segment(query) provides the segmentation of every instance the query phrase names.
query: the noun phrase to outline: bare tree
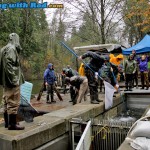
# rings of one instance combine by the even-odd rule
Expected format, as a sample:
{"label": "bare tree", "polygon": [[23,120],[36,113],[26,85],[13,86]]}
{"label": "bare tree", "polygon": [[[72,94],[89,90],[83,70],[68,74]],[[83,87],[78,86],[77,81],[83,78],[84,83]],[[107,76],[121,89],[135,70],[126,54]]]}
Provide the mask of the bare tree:
{"label": "bare tree", "polygon": [[[78,10],[80,15],[80,18],[76,17],[76,21],[78,19],[80,19],[81,22],[83,18],[83,15],[87,12],[89,13],[89,17],[93,22],[93,26],[91,26],[91,30],[93,30],[96,34],[96,35],[101,37],[101,41],[100,42],[104,44],[104,42],[105,44],[109,35],[110,35],[109,32],[111,32],[113,28],[117,26],[122,21],[122,17],[121,13],[123,5],[123,1],[121,0],[85,0],[81,2],[80,0],[67,0],[64,2],[73,7],[74,7],[75,10],[71,10],[73,11]],[[98,28],[98,30],[95,30],[95,24]],[[72,26],[72,24],[69,25]]]}

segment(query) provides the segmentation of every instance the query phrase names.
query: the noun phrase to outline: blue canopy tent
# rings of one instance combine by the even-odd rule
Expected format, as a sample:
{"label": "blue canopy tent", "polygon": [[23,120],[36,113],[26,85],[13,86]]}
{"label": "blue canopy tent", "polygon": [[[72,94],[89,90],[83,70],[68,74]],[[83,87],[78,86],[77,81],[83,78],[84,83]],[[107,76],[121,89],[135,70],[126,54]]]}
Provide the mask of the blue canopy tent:
{"label": "blue canopy tent", "polygon": [[132,50],[135,50],[137,54],[150,52],[150,35],[146,35],[140,42],[133,46],[127,49],[122,50],[122,52],[124,55],[128,55],[131,54]]}

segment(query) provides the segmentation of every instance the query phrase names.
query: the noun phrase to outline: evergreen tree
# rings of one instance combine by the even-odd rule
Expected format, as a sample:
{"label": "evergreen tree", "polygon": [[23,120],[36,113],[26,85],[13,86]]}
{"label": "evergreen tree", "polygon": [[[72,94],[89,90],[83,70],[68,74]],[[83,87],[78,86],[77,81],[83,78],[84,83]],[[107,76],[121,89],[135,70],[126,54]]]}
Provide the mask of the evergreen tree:
{"label": "evergreen tree", "polygon": [[[23,70],[25,71],[25,75],[27,78],[31,77],[32,72],[33,74],[33,78],[36,78],[39,73],[43,74],[43,69],[45,52],[47,49],[48,40],[49,34],[48,24],[46,20],[46,17],[43,9],[32,9],[26,8],[28,9],[9,9],[1,10],[0,13],[0,25],[1,23],[0,30],[0,47],[2,47],[7,44],[8,40],[8,35],[13,32],[17,33],[20,37],[20,42],[23,49],[21,53],[21,58],[23,66]],[[19,2],[16,0],[9,0],[9,3],[14,3]],[[7,0],[3,0],[3,3],[8,3],[8,1]]]}

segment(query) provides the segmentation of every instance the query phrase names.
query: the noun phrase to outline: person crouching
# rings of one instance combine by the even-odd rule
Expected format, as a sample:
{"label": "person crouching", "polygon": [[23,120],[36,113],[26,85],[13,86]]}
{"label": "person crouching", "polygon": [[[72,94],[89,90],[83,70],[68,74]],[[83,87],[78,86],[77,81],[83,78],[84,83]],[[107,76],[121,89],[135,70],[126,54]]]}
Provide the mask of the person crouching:
{"label": "person crouching", "polygon": [[[48,68],[45,70],[44,75],[44,79],[47,91],[47,96],[46,101],[47,99],[47,103],[51,103],[56,102],[55,100],[54,102],[54,90],[56,89],[55,84],[56,78],[55,73],[53,68],[53,64],[49,63],[51,64],[48,64]],[[51,102],[49,100],[49,95],[51,95]]]}
{"label": "person crouching", "polygon": [[66,83],[68,83],[76,88],[76,95],[77,93],[76,98],[78,100],[74,100],[73,103],[73,104],[80,103],[81,103],[81,102],[84,97],[84,101],[88,100],[87,99],[88,85],[88,81],[86,77],[76,76],[74,76],[70,78],[68,77],[66,77]]}

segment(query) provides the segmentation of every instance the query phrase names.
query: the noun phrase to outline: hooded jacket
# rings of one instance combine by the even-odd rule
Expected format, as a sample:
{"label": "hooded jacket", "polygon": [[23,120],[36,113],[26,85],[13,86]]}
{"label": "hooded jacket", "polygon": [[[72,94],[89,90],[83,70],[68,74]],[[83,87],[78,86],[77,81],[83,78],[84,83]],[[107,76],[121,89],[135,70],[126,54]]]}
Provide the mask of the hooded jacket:
{"label": "hooded jacket", "polygon": [[148,71],[148,65],[149,57],[146,57],[145,60],[143,60],[140,58],[138,58],[138,60],[140,72]]}
{"label": "hooded jacket", "polygon": [[48,66],[44,73],[44,82],[47,82],[49,84],[55,84],[53,83],[57,80],[56,79],[55,73],[53,67],[51,70],[50,68],[54,65],[50,63],[49,65],[48,63]]}
{"label": "hooded jacket", "polygon": [[19,42],[19,36],[15,33],[13,33],[9,35],[10,41],[7,45],[0,50],[0,85],[3,85],[3,87],[7,87],[12,88],[20,85],[24,83],[24,78],[21,70],[21,66],[18,53],[21,49]]}
{"label": "hooded jacket", "polygon": [[134,74],[136,72],[137,68],[137,64],[135,60],[133,59],[134,60],[129,60],[129,59],[125,61],[125,67],[124,65],[125,74]]}
{"label": "hooded jacket", "polygon": [[[114,64],[114,65],[118,65],[117,66],[121,64],[121,62],[123,59],[123,55],[121,54],[117,55],[116,57],[112,54],[108,55],[110,56],[110,62]],[[118,60],[119,57],[120,60]]]}
{"label": "hooded jacket", "polygon": [[82,62],[79,69],[79,75],[81,76],[85,76],[85,71],[84,64]]}
{"label": "hooded jacket", "polygon": [[[117,66],[116,66],[113,64],[109,62],[105,63],[104,63],[102,67],[99,69],[98,73],[100,77],[101,77],[106,81],[110,83],[114,86],[116,85],[116,81],[115,76],[118,72],[118,70]],[[113,73],[111,72],[111,68],[113,68]]]}
{"label": "hooded jacket", "polygon": [[104,62],[104,57],[97,54],[98,53],[92,52],[88,52],[82,55],[82,59],[84,59],[88,57],[92,58],[91,59],[89,63],[88,64],[91,69],[92,67],[92,70],[95,70],[93,71],[98,72],[99,68],[101,68]]}
{"label": "hooded jacket", "polygon": [[71,68],[67,68],[65,72],[65,73],[67,77],[71,77],[75,75],[75,73],[73,69]]}

